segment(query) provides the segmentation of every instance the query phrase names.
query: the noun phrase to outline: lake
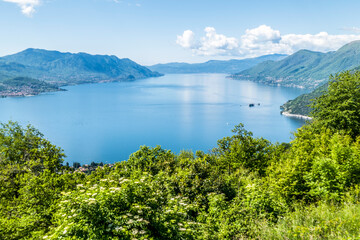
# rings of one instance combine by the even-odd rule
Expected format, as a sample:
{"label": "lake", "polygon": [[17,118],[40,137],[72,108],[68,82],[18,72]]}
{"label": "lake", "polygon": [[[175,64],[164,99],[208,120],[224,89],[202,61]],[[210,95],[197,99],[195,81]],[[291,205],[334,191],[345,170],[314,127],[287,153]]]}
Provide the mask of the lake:
{"label": "lake", "polygon": [[[303,120],[281,116],[279,106],[305,92],[301,89],[268,86],[248,81],[243,81],[228,79],[222,74],[175,74],[156,78],[152,78],[130,82],[88,84],[65,87],[68,91],[43,94],[31,97],[9,98],[0,99],[0,122],[6,122],[10,120],[19,122],[23,125],[31,124],[37,128],[54,144],[62,148],[67,156],[65,161],[72,162],[88,163],[92,161],[108,163],[125,160],[142,145],[154,146],[160,145],[177,153],[183,150],[202,150],[206,152],[216,146],[217,140],[223,137],[231,135],[233,127],[242,122],[246,129],[253,132],[255,136],[265,138],[275,142],[290,142],[293,131],[305,124]],[[249,107],[249,103],[254,103],[255,107]]]}

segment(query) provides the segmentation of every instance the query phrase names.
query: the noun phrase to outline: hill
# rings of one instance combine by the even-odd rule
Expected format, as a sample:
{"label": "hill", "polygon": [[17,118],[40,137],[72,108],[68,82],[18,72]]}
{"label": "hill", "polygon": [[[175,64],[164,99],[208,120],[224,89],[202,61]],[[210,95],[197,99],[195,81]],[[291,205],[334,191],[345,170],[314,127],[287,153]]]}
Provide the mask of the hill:
{"label": "hill", "polygon": [[10,79],[0,82],[0,97],[15,96],[25,96],[36,95],[45,92],[63,91],[64,90],[60,88],[53,84],[38,80],[30,78],[24,77],[18,77]]}
{"label": "hill", "polygon": [[33,49],[31,48],[18,53],[0,58],[0,81],[10,77],[28,77],[35,78],[40,80],[53,82],[62,85],[67,84],[90,83],[94,82],[131,80],[144,78],[161,76],[161,74],[152,71],[147,68],[136,63],[126,58],[121,60],[115,56],[101,55],[92,55],[85,53],[64,53],[56,51],[51,51],[40,49]]}
{"label": "hill", "polygon": [[312,103],[312,100],[320,96],[327,90],[328,86],[327,82],[326,84],[322,85],[311,92],[306,94],[303,94],[296,98],[292,100],[287,101],[286,103],[281,106],[282,112],[282,113],[286,113],[305,116],[309,116],[312,109],[309,105]]}
{"label": "hill", "polygon": [[173,74],[196,73],[233,73],[244,70],[262,62],[270,60],[277,61],[286,57],[288,55],[278,54],[273,54],[271,55],[265,55],[260,57],[254,58],[242,59],[240,60],[234,59],[226,61],[216,60],[211,60],[204,63],[197,63],[193,64],[187,63],[176,63],[158,64],[147,67],[151,70],[167,74]]}
{"label": "hill", "polygon": [[329,75],[338,72],[355,68],[360,65],[360,41],[354,41],[342,47],[338,50],[333,52],[323,53],[306,50],[301,50],[279,61],[267,61],[259,64],[251,68],[232,75],[231,78],[238,79],[250,80],[268,84],[295,87],[309,88],[313,89],[327,82]]}

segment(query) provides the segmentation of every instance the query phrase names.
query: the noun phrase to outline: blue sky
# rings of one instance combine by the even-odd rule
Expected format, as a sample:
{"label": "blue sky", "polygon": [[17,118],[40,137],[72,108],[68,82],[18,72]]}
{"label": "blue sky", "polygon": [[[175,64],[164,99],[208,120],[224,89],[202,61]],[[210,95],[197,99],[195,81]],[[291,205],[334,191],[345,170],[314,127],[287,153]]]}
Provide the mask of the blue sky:
{"label": "blue sky", "polygon": [[320,51],[335,50],[346,43],[360,38],[360,1],[356,0],[337,1],[333,0],[272,0],[254,0],[250,1],[232,0],[216,1],[212,0],[21,0],[0,0],[0,56],[17,52],[30,47],[72,52],[87,52],[93,54],[111,54],[122,58],[127,57],[144,65],[177,61],[186,62],[200,62],[212,59],[224,59],[252,57],[273,53],[291,53],[303,48]]}

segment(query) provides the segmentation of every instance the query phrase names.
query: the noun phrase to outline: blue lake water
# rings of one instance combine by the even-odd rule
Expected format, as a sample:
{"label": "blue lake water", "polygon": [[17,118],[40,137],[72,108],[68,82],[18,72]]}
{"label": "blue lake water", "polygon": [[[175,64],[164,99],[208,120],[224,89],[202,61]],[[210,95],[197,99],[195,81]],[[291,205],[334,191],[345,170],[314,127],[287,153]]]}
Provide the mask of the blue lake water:
{"label": "blue lake water", "polygon": [[[69,91],[43,94],[38,96],[30,97],[0,99],[0,122],[6,122],[10,120],[17,121],[24,125],[31,124],[37,128],[54,144],[64,149],[68,162],[90,163],[91,161],[109,163],[125,160],[142,145],[156,146],[160,145],[164,148],[177,152],[181,150],[202,150],[206,152],[215,146],[218,139],[232,134],[231,129],[239,123],[243,123],[246,129],[253,132],[255,136],[260,136],[275,142],[289,142],[293,132],[304,124],[303,120],[285,117],[280,114],[279,106],[288,100],[296,97],[305,91],[300,89],[268,86],[252,82],[228,79],[222,74],[190,74],[186,75],[178,74],[129,82],[115,83],[89,84],[65,87]],[[256,103],[255,107],[250,108],[249,103]]]}

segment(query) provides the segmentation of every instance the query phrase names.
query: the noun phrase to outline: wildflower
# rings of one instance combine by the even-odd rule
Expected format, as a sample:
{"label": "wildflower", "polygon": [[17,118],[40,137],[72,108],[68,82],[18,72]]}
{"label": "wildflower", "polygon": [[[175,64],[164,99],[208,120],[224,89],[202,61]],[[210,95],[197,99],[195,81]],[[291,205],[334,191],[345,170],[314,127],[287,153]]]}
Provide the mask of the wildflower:
{"label": "wildflower", "polygon": [[115,229],[115,231],[123,231],[125,229],[122,227],[118,227],[118,225]]}

